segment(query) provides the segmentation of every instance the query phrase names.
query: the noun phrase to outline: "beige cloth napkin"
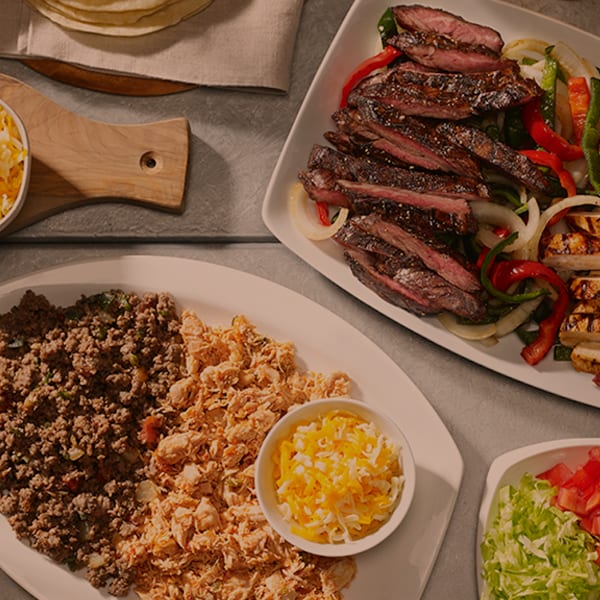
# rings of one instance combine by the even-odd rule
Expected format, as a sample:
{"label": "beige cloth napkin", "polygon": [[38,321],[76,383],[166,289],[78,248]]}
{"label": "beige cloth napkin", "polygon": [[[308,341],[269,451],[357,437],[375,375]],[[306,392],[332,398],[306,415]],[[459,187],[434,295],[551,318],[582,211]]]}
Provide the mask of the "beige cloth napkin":
{"label": "beige cloth napkin", "polygon": [[135,38],[112,37],[72,31],[60,27],[30,8],[19,0],[0,0],[0,56],[16,58],[50,58],[97,70],[211,86],[229,86],[259,88],[284,92],[288,90],[293,52],[303,0],[216,0],[204,11],[176,25],[155,33]]}

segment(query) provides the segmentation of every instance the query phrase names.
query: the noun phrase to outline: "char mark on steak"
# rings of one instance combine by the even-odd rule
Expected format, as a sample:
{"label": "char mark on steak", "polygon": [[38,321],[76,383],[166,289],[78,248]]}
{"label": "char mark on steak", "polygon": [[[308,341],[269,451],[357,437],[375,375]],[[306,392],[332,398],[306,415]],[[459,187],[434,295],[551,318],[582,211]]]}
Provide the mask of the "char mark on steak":
{"label": "char mark on steak", "polygon": [[533,192],[547,195],[551,194],[551,186],[548,180],[532,161],[509,146],[488,136],[483,130],[460,123],[450,122],[445,122],[438,125],[438,129],[482,160],[521,183]]}
{"label": "char mark on steak", "polygon": [[307,167],[311,170],[326,170],[334,173],[336,178],[409,189],[416,192],[436,194],[470,200],[489,200],[491,196],[490,186],[475,178],[450,174],[429,172],[389,165],[365,156],[353,156],[326,146],[315,144],[309,156]]}
{"label": "char mark on steak", "polygon": [[380,215],[382,219],[405,227],[411,226],[421,230],[431,231],[437,233],[453,233],[459,235],[471,234],[477,232],[478,222],[472,214],[461,214],[432,209],[427,210],[381,198],[352,195],[352,212],[357,215],[362,215],[374,213]]}
{"label": "char mark on steak", "polygon": [[501,58],[499,54],[490,50],[484,46],[474,46],[461,43],[441,35],[432,32],[404,31],[386,40],[388,44],[400,50],[409,58],[427,67],[451,72],[470,73],[502,69],[508,66],[511,61],[507,59]]}
{"label": "char mark on steak", "polygon": [[542,94],[542,90],[534,80],[523,77],[520,73],[518,67],[511,63],[507,68],[490,71],[466,74],[456,73],[431,72],[412,68],[401,65],[364,79],[348,96],[349,105],[357,105],[361,98],[369,98],[394,107],[404,114],[452,120],[460,120],[474,115],[478,115],[494,110],[502,110],[521,105]]}
{"label": "char mark on steak", "polygon": [[426,267],[417,256],[407,255],[378,238],[366,233],[349,221],[336,236],[337,241],[346,248],[344,255],[354,276],[365,285],[384,299],[419,316],[436,314],[446,310],[475,321],[483,316],[485,308],[480,296],[460,290]]}
{"label": "char mark on steak", "polygon": [[[452,164],[435,153],[432,149],[424,147],[415,138],[417,132],[413,132],[413,139],[406,136],[411,134],[405,125],[403,132],[382,125],[372,120],[364,119],[359,110],[347,107],[336,111],[332,116],[340,133],[345,136],[343,142],[347,148],[352,147],[352,153],[375,157],[388,162],[419,167],[423,169],[431,170],[452,171]],[[469,160],[476,165],[469,155],[465,153]],[[335,142],[331,137],[326,136],[326,138]]]}
{"label": "char mark on steak", "polygon": [[353,218],[356,225],[368,233],[381,238],[388,243],[400,249],[406,254],[418,256],[428,268],[435,272],[451,284],[467,292],[478,292],[481,288],[479,280],[464,262],[463,258],[435,239],[431,232],[421,232],[411,231],[396,224],[385,221],[378,215],[373,214]]}
{"label": "char mark on steak", "polygon": [[462,43],[477,46],[483,46],[496,53],[500,53],[504,44],[502,37],[497,31],[489,27],[470,22],[461,17],[441,9],[437,9],[418,5],[397,5],[392,8],[393,15],[398,25],[404,29],[412,31],[434,32]]}
{"label": "char mark on steak", "polygon": [[469,153],[432,127],[430,123],[416,117],[405,115],[392,107],[376,100],[364,98],[358,98],[357,107],[360,122],[374,133],[378,135],[386,142],[400,149],[408,149],[416,156],[420,157],[423,164],[412,163],[425,168],[463,175],[481,179],[481,169],[479,164]]}

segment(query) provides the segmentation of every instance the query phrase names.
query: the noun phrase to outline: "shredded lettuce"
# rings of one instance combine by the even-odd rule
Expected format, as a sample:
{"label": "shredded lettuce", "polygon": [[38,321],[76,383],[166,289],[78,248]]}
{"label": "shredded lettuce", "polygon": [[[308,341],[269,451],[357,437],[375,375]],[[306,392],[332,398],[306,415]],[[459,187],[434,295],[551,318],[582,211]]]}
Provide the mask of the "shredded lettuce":
{"label": "shredded lettuce", "polygon": [[491,526],[485,534],[481,545],[482,575],[485,585],[481,600],[510,600],[515,599],[538,600],[591,600],[600,598],[600,569],[594,562],[597,556],[595,538],[579,527],[577,515],[563,511],[551,505],[551,501],[557,490],[546,481],[539,480],[529,474],[525,474],[517,487],[511,485],[503,487],[499,492],[498,513]]}

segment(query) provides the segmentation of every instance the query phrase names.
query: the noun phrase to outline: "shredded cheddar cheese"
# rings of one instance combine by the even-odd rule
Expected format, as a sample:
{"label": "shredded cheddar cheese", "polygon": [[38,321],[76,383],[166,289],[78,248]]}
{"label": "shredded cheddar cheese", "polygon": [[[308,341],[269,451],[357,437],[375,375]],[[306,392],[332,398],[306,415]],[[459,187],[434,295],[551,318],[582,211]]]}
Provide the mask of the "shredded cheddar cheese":
{"label": "shredded cheddar cheese", "polygon": [[15,123],[12,116],[0,105],[0,218],[5,216],[12,207],[18,195],[22,183],[24,168],[24,162],[27,152],[24,147]]}
{"label": "shredded cheddar cheese", "polygon": [[279,508],[284,516],[292,525],[292,532],[312,541],[335,543],[357,539],[377,529],[389,516],[400,497],[404,480],[399,459],[401,450],[377,430],[373,424],[352,413],[344,411],[332,411],[309,423],[298,426],[289,438],[280,443],[275,457],[276,481]]}

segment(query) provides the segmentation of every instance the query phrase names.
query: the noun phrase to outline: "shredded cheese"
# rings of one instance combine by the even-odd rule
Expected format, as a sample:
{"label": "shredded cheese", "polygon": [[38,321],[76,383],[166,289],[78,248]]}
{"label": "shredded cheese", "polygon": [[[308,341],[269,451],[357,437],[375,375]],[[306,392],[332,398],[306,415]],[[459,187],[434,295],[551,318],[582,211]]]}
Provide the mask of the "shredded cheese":
{"label": "shredded cheese", "polygon": [[24,162],[27,152],[24,146],[13,118],[4,108],[0,105],[0,218],[6,216],[12,207],[20,191],[24,170]]}
{"label": "shredded cheese", "polygon": [[314,421],[298,426],[289,438],[281,441],[274,458],[279,509],[291,525],[293,533],[312,541],[338,543],[360,538],[377,529],[388,518],[400,497],[404,480],[400,459],[400,450],[371,423],[352,413],[345,411],[331,411]]}

